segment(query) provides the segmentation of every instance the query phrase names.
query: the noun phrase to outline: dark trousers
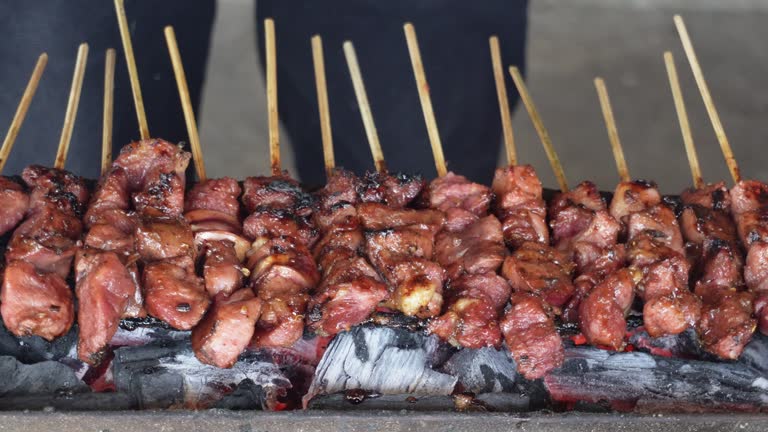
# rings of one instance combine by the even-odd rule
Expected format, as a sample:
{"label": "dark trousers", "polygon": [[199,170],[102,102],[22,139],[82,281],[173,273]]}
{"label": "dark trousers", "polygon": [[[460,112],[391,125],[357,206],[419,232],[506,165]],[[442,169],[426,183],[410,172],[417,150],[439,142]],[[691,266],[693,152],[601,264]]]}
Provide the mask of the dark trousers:
{"label": "dark trousers", "polygon": [[[323,36],[337,164],[360,173],[373,165],[341,45],[347,39],[354,41],[386,160],[391,170],[421,172],[432,178],[435,169],[402,28],[404,21],[415,23],[448,167],[477,181],[489,182],[500,150],[501,130],[487,38],[494,33],[500,37],[504,64],[524,65],[527,0],[257,0],[258,45],[263,59],[262,24],[264,17],[274,17],[276,25],[280,117],[294,145],[299,177],[309,185],[323,184],[324,178],[310,40],[315,33]],[[49,64],[4,173],[14,174],[30,163],[53,164],[79,42],[88,41],[91,50],[67,168],[84,176],[97,177],[100,157],[104,52],[110,46],[118,49],[115,91],[114,150],[138,137],[137,123],[112,1],[101,0],[0,0],[0,25],[4,36],[0,41],[0,131],[9,125],[38,54],[49,52]],[[188,140],[174,78],[162,31],[168,23],[175,27],[194,105],[199,104],[215,9],[215,0],[125,0],[151,134],[176,142]],[[511,104],[518,98],[507,75]]]}
{"label": "dark trousers", "polygon": [[[117,48],[113,143],[115,153],[125,144],[140,137],[113,2],[106,0],[0,0],[0,63],[0,134],[4,135],[9,125],[39,54],[46,51],[49,56],[48,64],[3,174],[17,174],[28,164],[53,165],[65,113],[78,45],[87,41],[90,49],[82,94],[66,167],[73,172],[92,178],[99,176],[102,127],[103,85],[106,48]],[[192,99],[196,107],[199,103],[215,10],[215,0],[126,0],[125,2],[151,135],[174,141],[188,141],[175,80],[163,34],[164,25],[174,25],[184,64]]]}
{"label": "dark trousers", "polygon": [[[523,67],[527,18],[527,0],[339,0],[317,1],[285,0],[257,0],[259,45],[263,59],[263,49],[261,24],[266,16],[275,18],[277,50],[279,113],[295,147],[298,170],[306,184],[321,184],[324,180],[322,155],[310,39],[315,33],[323,37],[335,152],[338,165],[360,172],[374,168],[342,48],[343,41],[350,40],[354,43],[385,157],[390,171],[423,172],[431,179],[436,173],[402,26],[407,21],[413,22],[416,29],[445,155],[451,169],[476,181],[489,182],[497,163],[501,142],[501,126],[492,70],[488,39],[491,34],[499,35],[504,64]],[[505,73],[512,104],[518,99],[510,77]]]}

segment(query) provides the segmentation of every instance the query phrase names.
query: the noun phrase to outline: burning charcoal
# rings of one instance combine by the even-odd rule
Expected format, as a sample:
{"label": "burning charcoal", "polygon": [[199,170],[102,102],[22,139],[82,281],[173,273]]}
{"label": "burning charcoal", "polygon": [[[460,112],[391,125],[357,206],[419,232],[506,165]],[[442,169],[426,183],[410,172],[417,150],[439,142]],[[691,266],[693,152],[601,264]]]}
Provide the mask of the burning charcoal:
{"label": "burning charcoal", "polygon": [[29,364],[51,360],[58,360],[68,356],[75,357],[74,352],[77,342],[77,328],[75,326],[65,335],[50,342],[40,337],[35,336],[21,337],[17,337],[9,332],[0,319],[0,355],[6,355],[15,357],[19,362]]}
{"label": "burning charcoal", "polygon": [[76,394],[90,391],[88,386],[77,378],[74,371],[65,365],[55,361],[43,361],[30,365],[26,365],[9,356],[0,356],[0,395],[0,399],[15,396],[43,395],[48,396],[56,394]]}
{"label": "burning charcoal", "polygon": [[711,357],[702,350],[695,330],[690,328],[679,334],[673,335],[669,335],[653,338],[643,329],[636,329],[629,338],[629,343],[633,345],[640,350],[648,352],[651,354],[665,357],[690,358]]}
{"label": "burning charcoal", "polygon": [[244,379],[232,393],[226,395],[212,406],[214,408],[236,410],[254,410],[263,408],[263,402],[267,396],[262,386],[255,384],[251,379]]}
{"label": "burning charcoal", "polygon": [[163,408],[171,406],[179,406],[198,409],[209,408],[237,388],[238,384],[248,379],[256,385],[262,387],[265,395],[259,402],[260,406],[270,409],[275,407],[278,397],[285,395],[291,387],[291,383],[271,360],[269,354],[264,352],[246,352],[231,369],[222,369],[200,363],[195,357],[188,340],[180,342],[118,348],[113,361],[114,381],[118,392],[129,392],[137,397],[139,407],[145,408]]}
{"label": "burning charcoal", "polygon": [[457,378],[461,390],[478,394],[482,393],[515,392],[514,384],[517,378],[516,365],[507,350],[500,351],[493,348],[483,348],[478,350],[465,349],[457,351],[446,363],[442,368],[443,371]]}
{"label": "burning charcoal", "polygon": [[695,407],[701,411],[727,406],[744,410],[759,410],[768,398],[768,381],[762,372],[747,368],[737,363],[722,363],[659,357],[639,352],[617,353],[591,348],[567,348],[564,365],[543,379],[554,401],[579,401],[594,402],[607,401],[618,409],[630,409],[637,406],[650,406],[674,409],[680,406]]}
{"label": "burning charcoal", "polygon": [[350,332],[340,333],[329,345],[317,368],[308,393],[304,399],[305,407],[314,396],[344,392],[358,389],[379,394],[402,395],[448,395],[452,393],[457,381],[454,377],[436,371],[434,361],[440,344],[436,338],[420,333],[413,333],[400,329],[362,326],[353,328]]}

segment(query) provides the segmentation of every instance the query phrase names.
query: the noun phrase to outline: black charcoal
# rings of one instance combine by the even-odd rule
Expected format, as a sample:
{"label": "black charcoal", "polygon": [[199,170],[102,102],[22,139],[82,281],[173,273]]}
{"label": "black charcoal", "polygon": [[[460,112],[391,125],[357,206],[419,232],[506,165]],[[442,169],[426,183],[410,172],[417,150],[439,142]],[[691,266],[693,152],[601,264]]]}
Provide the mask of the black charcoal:
{"label": "black charcoal", "polygon": [[457,351],[442,367],[442,371],[447,373],[457,378],[460,390],[472,392],[477,394],[484,393],[514,392],[516,389],[514,384],[517,378],[516,365],[506,349],[502,350],[497,350],[493,348],[484,348],[475,350],[465,349]]}
{"label": "black charcoal", "polygon": [[54,361],[43,361],[32,364],[24,364],[10,356],[0,356],[0,399],[15,396],[48,395],[71,395],[90,391],[89,387],[78,378],[73,370],[61,363]]}

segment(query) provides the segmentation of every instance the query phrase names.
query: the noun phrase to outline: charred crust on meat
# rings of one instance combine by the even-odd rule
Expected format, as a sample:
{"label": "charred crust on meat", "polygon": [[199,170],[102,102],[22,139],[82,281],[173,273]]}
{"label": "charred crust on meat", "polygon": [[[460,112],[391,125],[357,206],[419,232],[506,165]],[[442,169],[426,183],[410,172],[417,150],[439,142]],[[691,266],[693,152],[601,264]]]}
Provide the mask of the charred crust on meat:
{"label": "charred crust on meat", "polygon": [[185,302],[177,304],[176,309],[179,312],[183,313],[187,313],[191,311],[191,305],[188,303]]}

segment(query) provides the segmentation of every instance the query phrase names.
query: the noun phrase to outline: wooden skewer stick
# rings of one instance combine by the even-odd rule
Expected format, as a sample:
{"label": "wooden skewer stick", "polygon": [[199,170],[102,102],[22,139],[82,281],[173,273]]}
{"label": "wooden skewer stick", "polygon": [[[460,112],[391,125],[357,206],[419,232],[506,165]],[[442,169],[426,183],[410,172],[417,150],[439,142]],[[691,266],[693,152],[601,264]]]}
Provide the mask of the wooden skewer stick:
{"label": "wooden skewer stick", "polygon": [[124,0],[114,0],[118,20],[119,28],[125,55],[134,101],[139,126],[140,136],[142,140],[149,139],[150,137],[145,109],[139,81],[137,68],[128,25],[124,4]]}
{"label": "wooden skewer stick", "polygon": [[508,165],[517,165],[517,159],[512,126],[512,121],[503,68],[498,37],[494,35],[490,37],[489,41],[491,53],[494,76],[496,87],[504,138],[504,142]]}
{"label": "wooden skewer stick", "polygon": [[34,96],[47,63],[48,57],[46,53],[42,53],[39,57],[26,88],[23,94],[14,116],[12,120],[11,125],[0,148],[0,173],[2,172],[23,123],[29,107]]}
{"label": "wooden skewer stick", "polygon": [[569,190],[566,178],[561,164],[552,144],[551,139],[543,123],[530,95],[520,72],[516,66],[511,66],[509,70],[519,94],[523,102],[540,139],[541,140],[550,163],[562,192],[566,192]]}
{"label": "wooden skewer stick", "polygon": [[164,32],[177,84],[180,99],[183,110],[197,176],[200,181],[207,180],[200,140],[194,112],[181,57],[174,30],[171,26],[165,26]]}
{"label": "wooden skewer stick", "polygon": [[63,126],[57,152],[56,158],[54,164],[54,168],[59,169],[63,169],[65,165],[71,139],[76,118],[84,77],[88,54],[88,45],[82,42],[79,47],[76,62],[75,69]]}
{"label": "wooden skewer stick", "polygon": [[447,169],[442,146],[429,92],[429,88],[425,73],[415,30],[411,23],[405,23],[404,30],[406,39],[420,100],[436,166],[438,176],[441,177],[447,174]]}
{"label": "wooden skewer stick", "polygon": [[272,175],[276,176],[281,174],[281,168],[279,138],[279,122],[277,92],[277,77],[276,46],[274,22],[270,17],[264,20],[266,67],[266,78],[268,114],[268,121],[270,152],[271,168]]}
{"label": "wooden skewer stick", "polygon": [[112,161],[112,143],[113,121],[114,97],[114,77],[116,58],[116,54],[114,48],[110,48],[106,51],[105,62],[104,89],[103,120],[102,145],[101,175],[104,175],[110,168]]}
{"label": "wooden skewer stick", "polygon": [[621,181],[626,182],[630,182],[630,177],[619,136],[612,108],[605,83],[601,77],[596,77],[594,82],[598,95],[611,146],[614,156]]}
{"label": "wooden skewer stick", "polygon": [[368,98],[354,47],[351,41],[345,41],[343,44],[343,49],[353,85],[358,104],[376,169],[380,173],[386,173],[387,169]]}
{"label": "wooden skewer stick", "polygon": [[696,150],[694,143],[680,84],[673,56],[669,50],[664,53],[664,59],[676,110],[688,160],[693,180],[694,187],[698,189],[703,186],[703,180]]}
{"label": "wooden skewer stick", "polygon": [[734,182],[739,182],[741,178],[739,168],[726,135],[707,84],[683,19],[680,15],[674,15],[674,21],[696,82],[698,87],[723,154]]}
{"label": "wooden skewer stick", "polygon": [[335,160],[328,97],[325,67],[322,39],[319,35],[314,35],[311,40],[315,78],[318,100],[318,104],[324,160],[325,167],[327,176],[330,177],[335,169]]}

